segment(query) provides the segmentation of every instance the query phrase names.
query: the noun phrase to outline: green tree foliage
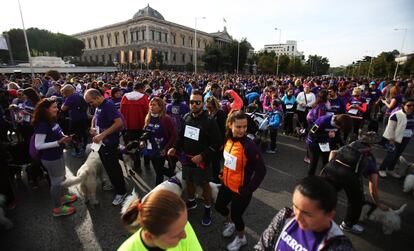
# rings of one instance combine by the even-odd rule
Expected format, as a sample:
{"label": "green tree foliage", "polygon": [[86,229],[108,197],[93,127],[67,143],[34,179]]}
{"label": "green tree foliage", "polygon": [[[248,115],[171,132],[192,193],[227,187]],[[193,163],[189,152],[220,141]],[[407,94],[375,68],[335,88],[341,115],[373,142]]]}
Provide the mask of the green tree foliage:
{"label": "green tree foliage", "polygon": [[250,43],[245,39],[240,41],[234,40],[229,44],[225,46],[220,46],[217,44],[211,44],[206,46],[202,60],[204,63],[204,67],[207,71],[214,72],[233,72],[237,70],[237,58],[239,54],[239,71],[241,71],[244,65],[247,61],[247,57],[249,50],[251,47]]}
{"label": "green tree foliage", "polygon": [[[30,28],[26,30],[31,56],[56,56],[60,57],[71,56],[80,56],[84,48],[84,44],[79,40],[73,37],[60,33],[53,33],[49,31],[36,28]],[[23,32],[21,29],[12,29],[3,33],[8,33],[12,50],[13,56],[15,60],[27,60],[27,56],[25,42]],[[8,61],[8,55],[6,61]]]}

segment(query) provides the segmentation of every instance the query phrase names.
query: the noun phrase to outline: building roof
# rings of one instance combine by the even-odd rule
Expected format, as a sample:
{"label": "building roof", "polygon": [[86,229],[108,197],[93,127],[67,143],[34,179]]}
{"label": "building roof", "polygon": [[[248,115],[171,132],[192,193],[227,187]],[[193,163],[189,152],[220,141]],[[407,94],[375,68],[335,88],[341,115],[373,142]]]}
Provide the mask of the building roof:
{"label": "building roof", "polygon": [[163,20],[165,20],[163,16],[156,10],[150,7],[149,4],[145,7],[146,8],[141,9],[137,12],[134,14],[133,19],[136,19],[142,17],[151,17]]}
{"label": "building roof", "polygon": [[231,42],[233,40],[231,36],[228,33],[226,27],[224,27],[223,31],[219,31],[214,33],[210,33],[210,35],[211,35],[217,39],[222,40],[227,42]]}

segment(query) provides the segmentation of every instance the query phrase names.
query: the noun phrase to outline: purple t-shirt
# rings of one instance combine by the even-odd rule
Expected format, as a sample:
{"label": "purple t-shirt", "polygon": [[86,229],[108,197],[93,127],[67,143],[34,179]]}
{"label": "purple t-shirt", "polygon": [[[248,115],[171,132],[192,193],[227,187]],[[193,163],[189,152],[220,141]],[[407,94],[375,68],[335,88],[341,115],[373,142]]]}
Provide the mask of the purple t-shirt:
{"label": "purple t-shirt", "polygon": [[146,153],[150,156],[159,155],[160,151],[161,150],[165,148],[166,142],[163,129],[164,130],[166,128],[162,128],[159,117],[155,117],[151,116],[150,121],[146,128],[145,127],[145,132],[147,132],[150,134],[149,138],[146,143],[147,143]]}
{"label": "purple t-shirt", "polygon": [[[121,118],[121,116],[119,112],[116,108],[113,102],[109,101],[105,99],[100,106],[97,107],[95,111],[96,127],[97,131],[100,133],[111,127],[114,122],[115,119],[120,118]],[[119,143],[119,132],[114,132],[106,137],[103,141],[103,144],[108,145],[118,145]]]}
{"label": "purple t-shirt", "polygon": [[[60,140],[63,136],[63,135],[62,131],[58,123],[49,124],[45,122],[41,122],[36,126],[34,134],[46,134],[46,136],[45,143],[52,142]],[[59,159],[62,157],[63,153],[63,146],[59,146],[53,148],[45,149],[40,151],[40,157],[42,160],[46,160],[50,161]]]}
{"label": "purple t-shirt", "polygon": [[315,232],[308,230],[302,230],[299,226],[296,220],[292,220],[294,221],[281,233],[279,237],[278,244],[275,249],[275,251],[294,251],[298,250],[307,251],[316,251],[321,242],[325,236],[329,229],[325,231],[319,232]]}
{"label": "purple t-shirt", "polygon": [[63,105],[68,107],[69,108],[69,112],[70,120],[73,122],[75,122],[83,120],[87,121],[87,105],[84,99],[80,94],[74,93],[66,98]]}

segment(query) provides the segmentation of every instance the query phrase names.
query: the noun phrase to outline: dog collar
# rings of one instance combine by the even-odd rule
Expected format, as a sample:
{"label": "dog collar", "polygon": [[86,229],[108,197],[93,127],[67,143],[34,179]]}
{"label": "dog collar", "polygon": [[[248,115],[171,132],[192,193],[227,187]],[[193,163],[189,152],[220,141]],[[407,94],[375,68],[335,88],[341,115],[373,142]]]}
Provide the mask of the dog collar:
{"label": "dog collar", "polygon": [[182,185],[180,181],[181,180],[179,180],[174,176],[172,177],[168,180],[168,181],[177,185],[182,189]]}

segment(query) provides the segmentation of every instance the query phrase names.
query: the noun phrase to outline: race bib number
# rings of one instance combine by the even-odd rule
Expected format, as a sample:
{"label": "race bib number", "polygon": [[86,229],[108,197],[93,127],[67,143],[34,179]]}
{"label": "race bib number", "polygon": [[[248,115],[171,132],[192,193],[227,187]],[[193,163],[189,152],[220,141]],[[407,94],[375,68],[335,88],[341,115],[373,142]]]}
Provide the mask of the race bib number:
{"label": "race bib number", "polygon": [[330,148],[329,143],[319,143],[320,150],[323,152],[329,152],[330,150]]}
{"label": "race bib number", "polygon": [[223,153],[224,159],[224,166],[225,166],[230,169],[234,171],[236,170],[237,157],[234,156],[225,151],[224,150],[224,155]]}
{"label": "race bib number", "polygon": [[286,107],[286,109],[292,109],[293,107],[293,105],[291,104],[287,104]]}
{"label": "race bib number", "polygon": [[412,129],[405,129],[403,135],[403,137],[410,138],[411,138],[413,133]]}
{"label": "race bib number", "polygon": [[186,125],[185,128],[184,137],[186,137],[193,140],[198,141],[199,139],[200,129],[192,126]]}
{"label": "race bib number", "polygon": [[348,112],[348,113],[353,115],[357,115],[358,111],[358,109],[350,109]]}
{"label": "race bib number", "polygon": [[152,150],[153,149],[152,146],[151,142],[148,140],[147,141],[147,145],[146,145],[148,150]]}

